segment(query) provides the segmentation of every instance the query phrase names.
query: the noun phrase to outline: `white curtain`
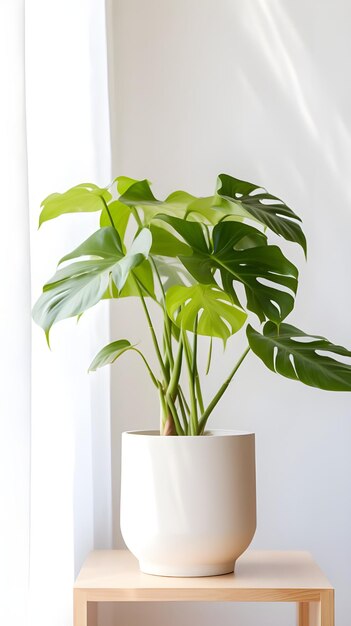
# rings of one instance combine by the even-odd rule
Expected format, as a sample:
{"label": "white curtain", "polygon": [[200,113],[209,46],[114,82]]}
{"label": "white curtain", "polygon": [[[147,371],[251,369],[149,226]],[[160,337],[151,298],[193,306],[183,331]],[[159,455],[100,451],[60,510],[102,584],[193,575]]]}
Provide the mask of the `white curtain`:
{"label": "white curtain", "polygon": [[93,356],[109,339],[109,317],[107,305],[87,313],[77,324],[70,319],[52,330],[52,352],[47,349],[43,331],[31,324],[31,306],[40,293],[42,284],[54,271],[58,259],[99,226],[95,215],[65,216],[37,228],[41,200],[52,191],[62,191],[79,182],[92,181],[104,185],[111,179],[106,50],[105,5],[103,0],[28,0],[25,7],[23,0],[0,0],[0,52],[1,56],[0,143],[2,186],[0,266],[2,289],[0,335],[1,494],[0,549],[1,590],[6,590],[0,604],[0,623],[9,626],[69,626],[72,622],[72,587],[75,575],[87,553],[95,547],[110,547],[112,543],[109,390],[108,371],[88,376],[87,368]]}
{"label": "white curtain", "polygon": [[25,624],[26,614],[29,559],[29,494],[30,380],[30,290],[26,142],[24,94],[24,19],[22,2],[18,0],[11,2],[0,2],[0,57],[1,61],[0,138],[1,206],[0,210],[1,230],[0,261],[1,291],[0,314],[0,548],[0,624]]}

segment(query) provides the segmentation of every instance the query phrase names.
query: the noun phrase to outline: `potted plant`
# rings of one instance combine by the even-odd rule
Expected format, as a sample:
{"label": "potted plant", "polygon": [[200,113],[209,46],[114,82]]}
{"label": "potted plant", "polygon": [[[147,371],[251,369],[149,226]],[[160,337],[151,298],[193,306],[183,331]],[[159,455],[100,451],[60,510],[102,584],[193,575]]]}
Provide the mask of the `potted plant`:
{"label": "potted plant", "polygon": [[[137,297],[147,319],[159,367],[158,373],[137,345],[121,337],[101,349],[90,365],[90,372],[114,362],[128,351],[134,351],[143,361],[160,400],[160,431],[123,433],[122,441],[121,528],[126,544],[137,557],[144,572],[167,575],[211,575],[233,571],[235,561],[251,542],[256,524],[254,434],[235,431],[207,431],[208,420],[250,350],[274,372],[320,389],[342,391],[351,391],[351,366],[344,362],[351,352],[319,336],[307,334],[284,321],[293,308],[298,284],[298,270],[268,238],[271,234],[300,245],[306,255],[306,242],[300,219],[283,201],[255,185],[221,173],[214,196],[196,197],[184,191],[176,191],[161,201],[155,198],[148,182],[119,176],[107,189],[88,184],[79,185],[62,194],[54,193],[44,200],[39,224],[65,213],[97,211],[100,215],[100,226],[89,238],[59,261],[59,269],[45,285],[33,311],[34,320],[44,329],[48,340],[52,325],[62,319],[80,315],[103,299]],[[209,341],[209,353],[206,376],[211,366],[212,340],[220,339],[225,346],[232,335],[246,328],[247,348],[237,360],[212,399],[206,403],[202,395],[203,382],[197,358],[199,339]],[[150,304],[153,300],[164,315],[162,332],[154,325]]]}

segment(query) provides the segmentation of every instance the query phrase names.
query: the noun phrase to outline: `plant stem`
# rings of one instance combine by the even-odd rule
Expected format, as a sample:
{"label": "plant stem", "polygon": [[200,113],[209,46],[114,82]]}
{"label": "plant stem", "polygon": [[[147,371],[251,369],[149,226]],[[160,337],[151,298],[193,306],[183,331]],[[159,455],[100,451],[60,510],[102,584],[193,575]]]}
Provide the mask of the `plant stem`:
{"label": "plant stem", "polygon": [[208,375],[210,368],[211,364],[212,352],[213,339],[214,338],[210,337],[210,343],[208,355],[206,369],[205,374]]}
{"label": "plant stem", "polygon": [[195,381],[196,393],[199,406],[201,414],[204,412],[204,405],[202,393],[201,388],[200,379],[197,368],[196,370]]}
{"label": "plant stem", "polygon": [[112,227],[117,231],[118,235],[120,235],[119,234],[113,221],[110,211],[108,207],[108,205],[105,199],[101,196],[100,196],[102,201],[104,205],[110,221]]}
{"label": "plant stem", "polygon": [[166,318],[167,314],[163,308],[164,316],[164,320],[163,341],[163,345],[165,356],[167,357],[169,364],[170,368],[172,369],[174,365],[174,360],[172,351],[172,347],[171,338],[169,335]]}
{"label": "plant stem", "polygon": [[179,399],[181,399],[184,406],[185,410],[188,415],[190,414],[190,409],[181,386],[179,384],[178,386],[179,396],[178,394]]}
{"label": "plant stem", "polygon": [[223,384],[219,389],[214,397],[203,414],[199,422],[198,430],[198,434],[202,434],[206,425],[206,423],[211,413],[225,392],[237,371],[247,355],[250,351],[250,347],[248,346]]}
{"label": "plant stem", "polygon": [[135,206],[131,206],[131,211],[139,227],[142,228],[143,226],[143,224],[140,218],[137,210]]}
{"label": "plant stem", "polygon": [[162,383],[159,386],[159,396],[161,409],[160,422],[160,435],[167,434],[174,434],[175,428],[173,419],[170,420],[170,418],[167,405],[165,400],[164,393],[162,387]]}
{"label": "plant stem", "polygon": [[[175,405],[171,396],[165,398],[162,388],[153,373],[144,356],[140,351],[136,349],[144,361],[153,382],[159,388],[160,394],[160,400],[162,409],[162,413],[166,420],[162,420],[162,431],[169,416],[168,408],[169,408],[175,429],[178,435],[185,435],[180,423]],[[135,276],[135,282],[143,307],[148,323],[156,353],[166,384],[169,384],[170,377],[168,369],[163,359],[152,322],[142,291],[140,284]],[[166,351],[170,366],[173,367],[173,360],[171,340],[167,323],[168,317],[164,303],[165,323],[165,333]],[[142,228],[142,223],[135,207],[131,208],[138,225]],[[116,228],[106,202],[104,201],[105,207],[112,226],[118,232]],[[165,303],[165,295],[161,279],[154,263],[153,264],[161,286],[164,301]],[[180,374],[179,371],[178,380]]]}
{"label": "plant stem", "polygon": [[143,307],[148,323],[152,338],[156,353],[157,357],[159,361],[162,372],[166,382],[168,385],[169,379],[167,370],[164,363],[160,349],[158,343],[157,338],[148,309],[145,302],[138,280],[136,280],[136,284],[138,291]]}
{"label": "plant stem", "polygon": [[172,340],[171,325],[170,320],[167,313],[166,304],[166,297],[163,284],[156,264],[153,258],[150,256],[150,262],[153,268],[158,280],[160,287],[162,295],[162,306],[164,317],[164,335],[165,347],[170,363],[171,370],[173,368],[174,362],[172,347]]}
{"label": "plant stem", "polygon": [[[166,402],[172,404],[176,412],[175,401],[178,396],[179,407],[181,411],[184,428],[184,434],[186,434],[188,430],[188,423],[185,412],[183,403],[179,395],[179,387],[178,387],[181,370],[182,359],[183,351],[183,345],[180,340],[178,351],[172,372],[170,381],[168,387],[166,391]],[[173,417],[173,411],[172,414]]]}
{"label": "plant stem", "polygon": [[185,433],[181,425],[178,417],[177,410],[171,397],[167,398],[165,394],[161,384],[159,384],[159,391],[162,414],[160,433],[163,434],[170,435],[175,434],[180,435],[184,435]]}
{"label": "plant stem", "polygon": [[185,434],[179,420],[177,410],[171,397],[167,398],[166,396],[166,402],[170,409],[170,410],[176,430],[178,435],[183,435]]}
{"label": "plant stem", "polygon": [[190,405],[191,410],[190,413],[190,435],[197,435],[198,425],[198,418],[196,397],[195,390],[195,383],[193,375],[193,367],[191,351],[185,329],[181,331],[182,336],[182,340],[184,345],[184,349],[188,371],[189,383]]}
{"label": "plant stem", "polygon": [[183,354],[183,344],[180,340],[178,351],[172,372],[171,378],[169,384],[167,391],[167,395],[170,395],[172,398],[176,393],[177,389],[181,371],[182,358]]}
{"label": "plant stem", "polygon": [[193,353],[193,384],[195,388],[197,400],[199,405],[200,411],[202,414],[204,411],[204,406],[201,388],[197,365],[197,351],[198,337],[197,333],[198,321],[197,315],[196,317],[194,328]]}
{"label": "plant stem", "polygon": [[133,348],[133,350],[139,354],[144,362],[145,365],[147,369],[153,383],[158,389],[159,387],[159,382],[156,378],[151,369],[151,368],[142,352],[136,348]]}
{"label": "plant stem", "polygon": [[184,400],[182,391],[180,387],[178,387],[178,401],[182,417],[184,430],[184,434],[187,435],[189,431],[189,423],[187,418],[186,411],[183,400]]}

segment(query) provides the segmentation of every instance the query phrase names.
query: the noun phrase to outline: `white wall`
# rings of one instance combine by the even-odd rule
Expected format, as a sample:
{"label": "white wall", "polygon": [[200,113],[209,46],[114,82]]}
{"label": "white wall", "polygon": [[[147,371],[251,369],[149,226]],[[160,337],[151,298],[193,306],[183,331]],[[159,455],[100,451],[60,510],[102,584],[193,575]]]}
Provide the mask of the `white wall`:
{"label": "white wall", "polygon": [[[351,219],[349,172],[351,160],[351,121],[348,67],[351,50],[349,32],[351,6],[347,0],[297,2],[293,0],[117,0],[110,3],[110,59],[114,173],[153,180],[155,192],[161,196],[179,187],[203,196],[212,193],[217,173],[223,171],[263,185],[286,200],[303,218],[309,245],[308,265],[293,246],[290,252],[302,270],[299,297],[291,321],[305,330],[323,334],[333,341],[351,345],[350,305]],[[257,434],[258,530],[252,547],[272,549],[305,549],[311,551],[336,587],[338,626],[348,626],[350,605],[351,515],[351,396],[317,391],[273,375],[252,356],[247,361],[212,419],[211,426],[253,429]],[[184,606],[178,611],[149,605],[123,609],[123,624],[211,624],[218,621],[225,626],[257,624],[275,626],[295,623],[292,606],[233,607],[229,606]],[[158,419],[157,401],[139,364],[129,356],[113,370],[113,395],[115,463],[114,479],[116,492],[119,480],[119,432],[124,429],[156,426]],[[136,340],[143,336],[141,316],[134,304],[124,303],[113,311],[112,334],[115,339],[125,336]],[[237,350],[235,339],[225,357],[217,350],[217,364],[209,388],[214,391]],[[115,510],[116,538],[118,523],[118,499],[116,495]],[[139,329],[136,334],[133,321],[138,321]],[[114,623],[111,614],[104,623]]]}

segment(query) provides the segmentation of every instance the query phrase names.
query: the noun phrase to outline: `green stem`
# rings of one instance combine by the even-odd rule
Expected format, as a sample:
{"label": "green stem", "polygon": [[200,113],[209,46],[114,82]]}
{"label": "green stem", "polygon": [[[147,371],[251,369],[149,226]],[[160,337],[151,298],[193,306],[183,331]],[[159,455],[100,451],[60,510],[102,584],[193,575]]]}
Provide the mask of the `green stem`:
{"label": "green stem", "polygon": [[132,212],[135,219],[139,227],[142,228],[143,226],[143,224],[140,218],[136,208],[135,206],[131,206],[131,212]]}
{"label": "green stem", "polygon": [[170,410],[176,430],[178,435],[183,435],[185,434],[179,420],[177,410],[174,403],[172,398],[166,396],[166,404],[169,406]]}
{"label": "green stem", "polygon": [[198,317],[196,317],[194,328],[193,354],[193,384],[195,388],[197,400],[199,405],[200,411],[202,414],[204,411],[204,406],[201,388],[197,365],[197,351],[198,337],[197,333],[198,321]]}
{"label": "green stem", "polygon": [[195,381],[196,392],[197,398],[198,401],[201,414],[204,412],[204,405],[201,387],[199,373],[198,375],[198,370],[196,370]]}
{"label": "green stem", "polygon": [[158,389],[159,387],[159,382],[156,377],[153,373],[151,369],[151,368],[142,352],[136,348],[132,348],[134,351],[138,353],[144,362],[145,365],[147,369],[153,383]]}
{"label": "green stem", "polygon": [[225,392],[237,371],[247,355],[250,351],[250,347],[248,346],[223,384],[219,389],[214,397],[203,414],[199,422],[198,433],[202,434],[206,425],[206,423],[211,413]]}
{"label": "green stem", "polygon": [[159,386],[159,395],[161,407],[161,416],[162,416],[160,420],[160,431],[161,435],[163,433],[166,421],[167,421],[168,413],[167,407],[161,384]]}
{"label": "green stem", "polygon": [[171,339],[168,332],[167,323],[166,319],[167,315],[163,308],[164,316],[164,320],[163,341],[163,345],[165,354],[167,357],[171,370],[174,366],[174,360],[172,350],[172,346]]}
{"label": "green stem", "polygon": [[143,307],[148,323],[152,338],[158,360],[165,380],[168,385],[169,379],[167,370],[164,363],[160,349],[158,343],[157,338],[148,309],[145,302],[138,280],[136,280],[136,284],[138,291]]}
{"label": "green stem", "polygon": [[[168,412],[167,408],[169,407],[176,430],[178,435],[184,435],[184,432],[181,426],[174,403],[170,396],[166,401],[159,383],[153,373],[144,356],[139,350],[135,349],[143,359],[153,382],[160,389],[160,398],[163,415],[167,420]],[[143,307],[148,323],[155,349],[161,368],[166,383],[169,384],[169,373],[163,359],[158,343],[156,334],[152,322],[139,282],[135,276],[135,282]],[[138,225],[141,227],[143,226],[136,209],[132,206],[132,211]],[[107,204],[104,199],[105,208],[112,226],[117,231]],[[170,352],[170,362],[174,361],[173,360],[172,354]],[[156,271],[160,281],[161,282],[158,272]],[[164,294],[162,283],[161,283],[163,294]]]}
{"label": "green stem", "polygon": [[189,416],[190,412],[190,409],[181,386],[179,384],[178,389],[178,393],[179,391],[178,397],[181,398],[183,404],[186,412]]}
{"label": "green stem", "polygon": [[180,340],[178,351],[172,372],[171,378],[169,384],[167,391],[167,395],[174,396],[177,390],[178,385],[180,376],[181,370],[183,351],[183,344]]}
{"label": "green stem", "polygon": [[166,423],[170,416],[171,416],[177,435],[181,436],[185,434],[179,420],[176,408],[172,399],[165,396],[164,391],[161,384],[158,385],[159,390],[160,400],[162,413],[161,428],[161,434],[163,434]]}
{"label": "green stem", "polygon": [[214,338],[210,337],[210,343],[208,355],[206,369],[205,373],[206,375],[207,376],[209,372],[211,363],[212,353],[213,339]]}
{"label": "green stem", "polygon": [[166,304],[166,296],[161,278],[156,264],[153,258],[150,256],[150,261],[153,267],[159,283],[162,295],[162,307],[164,315],[164,337],[165,345],[170,364],[171,370],[174,365],[174,361],[172,347],[172,342],[171,323],[167,313]]}
{"label": "green stem", "polygon": [[193,375],[193,365],[191,351],[187,336],[186,331],[182,330],[182,340],[184,345],[184,349],[187,366],[188,370],[189,382],[190,406],[191,409],[190,414],[190,435],[197,435],[198,425],[198,418],[196,397],[195,390],[195,383]]}
{"label": "green stem", "polygon": [[102,196],[100,196],[102,201],[104,205],[110,221],[112,227],[118,232],[114,223],[109,209],[108,206],[107,202],[105,200]]}
{"label": "green stem", "polygon": [[194,329],[193,348],[192,371],[192,375],[193,385],[195,385],[196,376],[197,368],[197,333],[198,317],[196,316],[195,320]]}
{"label": "green stem", "polygon": [[180,387],[178,387],[178,396],[177,396],[180,409],[182,417],[184,430],[184,434],[187,435],[189,431],[189,424],[186,413],[185,406],[183,400],[184,400],[182,391]]}
{"label": "green stem", "polygon": [[[182,358],[183,352],[183,345],[180,341],[176,360],[172,372],[171,378],[168,387],[166,391],[166,402],[169,403],[169,402],[174,403],[179,393],[178,385],[181,371]],[[186,433],[188,429],[188,424],[185,413],[183,405],[180,398],[178,398],[180,410],[181,410],[183,423],[184,424],[185,432]],[[176,410],[175,404],[174,406],[175,410]]]}

